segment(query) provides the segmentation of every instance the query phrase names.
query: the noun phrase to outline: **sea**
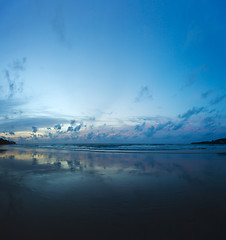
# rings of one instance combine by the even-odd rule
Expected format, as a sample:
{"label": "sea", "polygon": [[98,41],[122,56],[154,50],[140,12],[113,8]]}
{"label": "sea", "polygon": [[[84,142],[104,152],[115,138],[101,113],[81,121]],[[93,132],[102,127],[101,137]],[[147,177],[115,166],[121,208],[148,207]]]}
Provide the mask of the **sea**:
{"label": "sea", "polygon": [[176,152],[192,153],[197,152],[226,152],[226,145],[224,144],[168,144],[103,144],[86,144],[88,143],[80,144],[64,144],[23,144],[11,145],[14,149],[16,145],[16,147],[25,148],[35,148],[63,150],[76,151],[91,151],[126,152]]}

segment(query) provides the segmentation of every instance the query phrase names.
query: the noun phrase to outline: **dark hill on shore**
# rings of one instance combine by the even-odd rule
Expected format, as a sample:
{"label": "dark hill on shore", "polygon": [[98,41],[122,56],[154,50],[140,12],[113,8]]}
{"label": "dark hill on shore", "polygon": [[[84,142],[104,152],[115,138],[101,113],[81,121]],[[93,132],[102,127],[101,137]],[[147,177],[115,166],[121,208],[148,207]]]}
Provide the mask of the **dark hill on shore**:
{"label": "dark hill on shore", "polygon": [[0,145],[6,145],[13,144],[17,144],[15,142],[6,140],[1,138],[0,139]]}
{"label": "dark hill on shore", "polygon": [[219,139],[210,141],[196,142],[190,143],[193,144],[226,144],[226,138],[223,138]]}

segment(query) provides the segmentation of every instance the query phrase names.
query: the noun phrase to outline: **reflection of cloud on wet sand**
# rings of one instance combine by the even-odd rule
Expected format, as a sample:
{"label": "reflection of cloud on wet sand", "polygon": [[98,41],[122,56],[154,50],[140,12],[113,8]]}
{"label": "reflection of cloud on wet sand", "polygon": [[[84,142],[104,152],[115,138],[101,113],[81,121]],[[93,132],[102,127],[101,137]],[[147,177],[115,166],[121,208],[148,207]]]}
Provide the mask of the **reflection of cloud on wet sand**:
{"label": "reflection of cloud on wet sand", "polygon": [[206,162],[205,159],[200,159],[200,155],[182,154],[140,153],[115,153],[72,151],[61,151],[41,149],[31,149],[16,148],[0,153],[0,166],[6,168],[16,168],[17,171],[33,171],[33,173],[43,173],[58,171],[68,171],[84,174],[100,174],[104,175],[111,174],[139,174],[157,176],[166,176],[173,175],[188,181],[194,181],[201,182],[200,178],[205,178],[205,171],[208,171],[210,162]]}

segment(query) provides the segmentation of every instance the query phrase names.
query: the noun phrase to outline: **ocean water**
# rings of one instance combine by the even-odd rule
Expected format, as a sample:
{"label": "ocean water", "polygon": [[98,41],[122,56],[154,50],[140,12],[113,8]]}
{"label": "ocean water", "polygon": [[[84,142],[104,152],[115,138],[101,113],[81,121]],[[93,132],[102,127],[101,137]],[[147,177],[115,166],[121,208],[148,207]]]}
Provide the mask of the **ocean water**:
{"label": "ocean water", "polygon": [[82,151],[99,151],[120,152],[164,152],[181,151],[189,153],[196,152],[226,152],[226,145],[202,144],[25,144],[23,145],[17,145],[17,147],[30,148],[35,148],[54,149],[59,150]]}
{"label": "ocean water", "polygon": [[59,145],[17,145],[0,147],[0,239],[156,239],[225,239],[226,233],[226,156],[225,145],[127,145],[100,145],[88,144],[74,145],[63,144]]}

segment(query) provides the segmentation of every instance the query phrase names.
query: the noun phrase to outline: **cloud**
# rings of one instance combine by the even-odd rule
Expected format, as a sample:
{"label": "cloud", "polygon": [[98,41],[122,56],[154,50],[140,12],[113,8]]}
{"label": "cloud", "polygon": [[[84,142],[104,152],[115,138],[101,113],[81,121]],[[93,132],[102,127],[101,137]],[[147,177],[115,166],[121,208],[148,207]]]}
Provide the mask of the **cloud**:
{"label": "cloud", "polygon": [[201,42],[203,38],[203,34],[200,27],[196,26],[190,26],[190,28],[187,32],[187,36],[184,44],[184,47],[187,48],[191,46]]}
{"label": "cloud", "polygon": [[68,40],[66,36],[66,27],[65,20],[63,12],[63,10],[62,6],[59,5],[55,10],[55,12],[54,16],[52,20],[52,26],[53,30],[55,33],[60,43],[69,48],[71,47],[71,45]]}
{"label": "cloud", "polygon": [[93,138],[95,136],[94,132],[90,132],[87,136],[87,140],[88,138],[89,140]]}
{"label": "cloud", "polygon": [[148,86],[142,86],[136,98],[135,97],[135,102],[141,102],[139,101],[147,99],[152,100],[152,95],[149,90]]}
{"label": "cloud", "polygon": [[7,79],[8,83],[9,94],[8,97],[11,98],[13,97],[15,90],[15,82],[12,82],[9,71],[7,70],[5,70],[5,78]]}
{"label": "cloud", "polygon": [[148,130],[144,132],[144,134],[146,137],[150,137],[157,133],[157,132],[162,130],[167,127],[171,126],[174,124],[170,121],[166,121],[168,122],[156,124],[158,125],[156,127],[152,126],[146,129]]}
{"label": "cloud", "polygon": [[144,134],[146,137],[150,137],[154,135],[156,132],[155,128],[152,126],[146,129],[148,130],[144,132]]}
{"label": "cloud", "polygon": [[81,124],[75,127],[74,130],[76,132],[78,132],[81,128],[83,125],[83,123],[81,123]]}
{"label": "cloud", "polygon": [[204,107],[196,108],[198,107],[193,107],[193,108],[188,110],[188,111],[181,115],[180,113],[178,116],[178,117],[184,119],[184,120],[188,120],[191,116],[199,114],[199,113],[204,111],[205,109]]}
{"label": "cloud", "polygon": [[145,123],[146,125],[145,121],[144,123],[140,125],[136,125],[135,128],[136,131],[143,131],[145,127]]}
{"label": "cloud", "polygon": [[25,66],[27,60],[24,56],[22,59],[18,59],[14,60],[14,61],[11,67],[13,68],[11,69],[23,71],[26,69]]}
{"label": "cloud", "polygon": [[177,123],[173,125],[172,130],[176,130],[175,131],[180,129],[181,128],[185,125],[185,121],[181,121],[180,123]]}
{"label": "cloud", "polygon": [[190,74],[188,76],[185,82],[182,86],[181,88],[183,91],[183,89],[191,86],[197,81],[198,77],[201,73],[202,71],[206,71],[206,67],[207,66],[203,65],[197,68]]}
{"label": "cloud", "polygon": [[61,130],[61,124],[56,124],[54,127],[55,130]]}
{"label": "cloud", "polygon": [[207,117],[202,120],[203,128],[207,129],[212,130],[215,128],[216,122],[216,116],[212,117],[214,116],[209,116]]}
{"label": "cloud", "polygon": [[222,101],[226,98],[226,94],[219,96],[209,102],[211,103],[209,104],[214,105],[220,103]]}
{"label": "cloud", "polygon": [[33,140],[39,140],[39,139],[36,134],[31,134]]}
{"label": "cloud", "polygon": [[214,91],[211,90],[209,90],[203,93],[201,93],[201,97],[204,99],[207,99],[205,98],[209,97],[209,95]]}
{"label": "cloud", "polygon": [[156,132],[161,130],[166,127],[172,125],[172,122],[171,121],[167,121],[169,122],[163,123],[158,124],[156,128]]}
{"label": "cloud", "polygon": [[182,119],[182,120],[178,122],[179,121],[174,120],[164,117],[159,116],[157,117],[138,117],[137,120],[135,118],[134,120],[132,119],[134,121],[144,120],[152,122],[152,125],[154,121],[155,123],[155,124],[149,127],[147,122],[142,122],[144,123],[140,124],[135,125],[134,130],[138,132],[140,132],[147,137],[151,137],[157,133],[158,132],[164,130],[164,132],[162,133],[167,134],[165,133],[172,130],[174,131],[178,130],[183,127],[186,123],[186,119],[187,121],[192,115],[193,114],[198,114],[198,112],[203,110],[204,112],[204,108],[202,109],[194,108],[190,110],[189,110],[185,113],[181,115],[179,115]]}
{"label": "cloud", "polygon": [[71,120],[70,123],[72,125],[74,125],[76,121],[75,120]]}
{"label": "cloud", "polygon": [[23,112],[17,108],[27,103],[27,99],[22,100],[21,95],[23,91],[23,83],[21,75],[21,72],[25,70],[25,69],[26,58],[18,59],[8,65],[9,66],[2,71],[4,75],[0,76],[1,77],[0,96],[0,118],[2,117],[6,118],[10,118],[13,116],[18,115],[22,113]]}
{"label": "cloud", "polygon": [[35,133],[38,131],[38,128],[34,126],[32,126],[32,132]]}
{"label": "cloud", "polygon": [[15,60],[12,64],[9,64],[8,68],[7,68],[3,71],[4,73],[3,80],[1,88],[0,88],[3,92],[2,96],[3,96],[9,99],[9,98],[13,98],[14,96],[19,94],[22,93],[23,89],[23,82],[21,78],[21,72],[25,70],[25,68],[26,58],[22,58],[21,60],[19,59]]}
{"label": "cloud", "polygon": [[140,119],[151,120],[149,121],[159,122],[163,120],[166,122],[162,123],[158,123],[154,126],[149,127],[145,128],[146,124],[147,125],[144,121],[144,123],[139,125],[139,124],[135,126],[134,130],[141,132],[147,137],[151,137],[161,130],[165,129],[168,131],[172,130],[176,131],[180,129],[185,125],[188,123],[186,121],[192,117],[194,115],[196,115],[207,110],[206,109],[205,107],[199,107],[201,108],[196,107],[192,107],[194,108],[190,109],[184,113],[178,115],[178,118],[183,119],[180,121],[175,121],[168,119],[164,117],[160,118],[154,117],[143,117],[138,119]]}
{"label": "cloud", "polygon": [[58,7],[55,12],[55,15],[52,22],[52,26],[55,33],[57,34],[58,38],[61,42],[65,42],[65,23],[63,14],[62,9],[61,7]]}
{"label": "cloud", "polygon": [[73,131],[73,127],[71,126],[69,126],[67,130],[67,132],[72,132]]}

